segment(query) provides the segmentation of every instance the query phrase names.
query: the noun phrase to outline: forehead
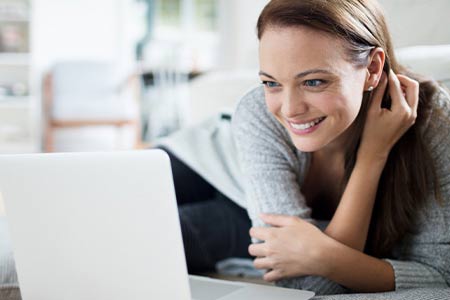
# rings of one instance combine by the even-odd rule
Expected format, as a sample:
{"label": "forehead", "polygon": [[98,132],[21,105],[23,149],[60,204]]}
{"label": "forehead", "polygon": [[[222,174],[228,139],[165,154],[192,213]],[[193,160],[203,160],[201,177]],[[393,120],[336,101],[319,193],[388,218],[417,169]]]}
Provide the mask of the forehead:
{"label": "forehead", "polygon": [[315,68],[324,68],[336,70],[336,72],[350,67],[342,40],[327,33],[302,26],[297,27],[275,27],[267,28],[261,38],[259,46],[260,61],[261,69],[267,72],[274,72],[282,70],[283,73],[292,72],[296,73]]}

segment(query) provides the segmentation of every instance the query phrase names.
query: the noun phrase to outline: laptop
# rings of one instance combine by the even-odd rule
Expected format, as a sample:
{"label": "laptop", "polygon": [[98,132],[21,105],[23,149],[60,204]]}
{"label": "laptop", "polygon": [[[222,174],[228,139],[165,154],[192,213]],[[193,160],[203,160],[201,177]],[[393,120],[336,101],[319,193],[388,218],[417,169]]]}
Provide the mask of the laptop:
{"label": "laptop", "polygon": [[218,299],[224,300],[257,299],[310,299],[314,292],[227,281],[188,275],[185,259],[169,158],[163,151],[157,150],[140,151],[50,154],[0,155],[0,187],[8,221],[20,287],[23,300],[82,300],[164,299],[195,300]]}

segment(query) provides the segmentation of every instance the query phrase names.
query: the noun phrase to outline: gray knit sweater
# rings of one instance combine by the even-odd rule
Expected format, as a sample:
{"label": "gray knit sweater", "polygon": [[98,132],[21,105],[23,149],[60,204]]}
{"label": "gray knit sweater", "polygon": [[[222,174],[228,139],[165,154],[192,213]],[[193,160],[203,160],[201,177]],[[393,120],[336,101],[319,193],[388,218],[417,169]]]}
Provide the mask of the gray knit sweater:
{"label": "gray knit sweater", "polygon": [[[306,204],[305,199],[300,191],[310,157],[308,153],[301,152],[295,148],[287,132],[266,108],[263,88],[259,87],[249,92],[239,103],[233,116],[232,129],[245,181],[245,191],[248,211],[254,225],[259,226],[263,225],[257,216],[262,212],[295,215],[311,221],[311,210]],[[438,122],[429,122],[424,133],[425,138],[435,160],[444,203],[441,207],[434,198],[434,194],[430,193],[427,205],[418,215],[417,222],[419,230],[418,234],[405,236],[395,247],[394,259],[387,259],[394,269],[396,290],[411,288],[427,288],[448,287],[450,283],[450,122],[450,106],[448,94],[442,90],[436,97],[435,105],[443,110],[444,114],[438,114],[435,108],[430,116]],[[314,291],[318,294],[333,294],[350,292],[343,287],[322,277],[308,276],[278,282],[282,287],[301,288]]]}

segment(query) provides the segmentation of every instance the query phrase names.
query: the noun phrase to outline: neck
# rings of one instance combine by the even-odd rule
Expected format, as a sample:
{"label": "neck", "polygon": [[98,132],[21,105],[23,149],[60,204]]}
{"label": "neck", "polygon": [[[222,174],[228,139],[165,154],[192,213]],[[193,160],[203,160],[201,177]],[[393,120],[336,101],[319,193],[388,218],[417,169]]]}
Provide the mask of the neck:
{"label": "neck", "polygon": [[345,157],[345,154],[346,150],[345,146],[347,143],[343,140],[339,139],[334,141],[321,149],[314,152],[312,156],[315,158],[322,160],[328,161],[332,160],[333,161],[343,161]]}
{"label": "neck", "polygon": [[355,121],[353,124],[337,137],[337,138],[321,149],[313,153],[313,157],[321,158],[325,160],[335,160],[344,162],[346,153],[348,149],[349,145],[353,143],[352,138],[357,133]]}

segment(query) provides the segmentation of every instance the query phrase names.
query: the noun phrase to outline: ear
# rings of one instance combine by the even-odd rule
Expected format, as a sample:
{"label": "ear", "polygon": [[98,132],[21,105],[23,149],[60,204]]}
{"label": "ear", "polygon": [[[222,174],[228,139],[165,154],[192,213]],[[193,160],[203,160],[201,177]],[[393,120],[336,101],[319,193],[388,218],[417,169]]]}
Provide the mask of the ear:
{"label": "ear", "polygon": [[365,85],[365,90],[371,90],[377,87],[380,80],[382,74],[385,61],[385,53],[383,49],[379,47],[372,49],[369,59],[369,63],[367,67],[367,73]]}

